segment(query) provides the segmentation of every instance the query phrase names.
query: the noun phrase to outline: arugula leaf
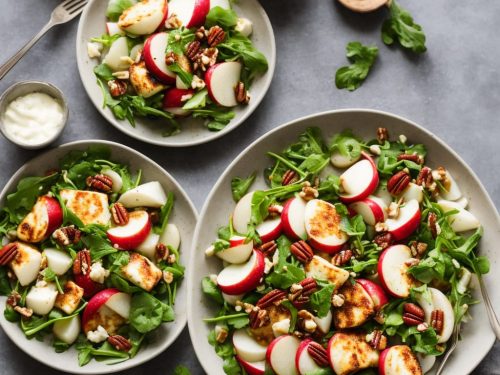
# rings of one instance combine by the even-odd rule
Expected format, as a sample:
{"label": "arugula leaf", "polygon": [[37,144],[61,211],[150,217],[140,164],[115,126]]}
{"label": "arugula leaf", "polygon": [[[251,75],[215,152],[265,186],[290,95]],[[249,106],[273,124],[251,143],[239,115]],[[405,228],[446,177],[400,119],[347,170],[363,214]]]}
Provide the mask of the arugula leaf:
{"label": "arugula leaf", "polygon": [[25,320],[21,320],[21,327],[26,336],[28,337],[32,336],[50,326],[57,321],[66,320],[72,318],[80,313],[85,307],[88,304],[85,302],[76,310],[72,314],[68,315],[63,315],[60,311],[53,309],[48,315],[41,317],[32,316],[30,319]]}
{"label": "arugula leaf", "polygon": [[227,340],[223,343],[218,343],[216,339],[215,331],[212,329],[208,337],[209,344],[213,346],[217,355],[223,359],[223,369],[226,374],[233,375],[237,375],[242,374],[241,368],[234,355],[234,348],[232,344],[231,340]]}
{"label": "arugula leaf", "polygon": [[173,72],[177,74],[185,85],[190,86],[193,79],[193,74],[189,72],[184,70],[179,63],[175,62],[174,63],[168,66],[168,69]]}
{"label": "arugula leaf", "polygon": [[130,325],[140,333],[146,333],[152,331],[158,327],[162,322],[170,320],[170,315],[169,306],[156,298],[149,293],[145,292],[141,292],[133,295],[132,297],[130,311]]}
{"label": "arugula leaf", "polygon": [[[84,335],[81,335],[77,341],[76,347],[78,354],[79,365],[83,366],[89,363],[92,358],[96,358],[98,360],[110,359],[114,358],[123,360],[127,359],[131,356],[126,352],[116,350],[113,346],[106,341],[100,346],[96,348],[86,339]],[[116,362],[109,362],[109,364],[121,362],[120,360]]]}
{"label": "arugula leaf", "polygon": [[114,22],[118,21],[119,18],[123,11],[129,8],[138,2],[136,1],[138,0],[110,0],[107,7],[106,12],[106,16],[110,21]]}
{"label": "arugula leaf", "polygon": [[256,173],[254,172],[246,178],[234,177],[231,181],[231,186],[233,198],[235,202],[238,202],[248,191],[248,190],[253,183],[255,179],[256,175]]}
{"label": "arugula leaf", "polygon": [[321,318],[326,316],[330,310],[331,306],[331,300],[335,285],[331,284],[328,284],[318,291],[310,295],[310,303],[311,307],[317,312],[317,317]]}
{"label": "arugula leaf", "polygon": [[289,333],[293,333],[295,331],[295,327],[297,322],[298,311],[296,307],[288,300],[281,301],[281,305],[288,309],[290,313],[291,318],[290,321]]}
{"label": "arugula leaf", "polygon": [[335,82],[338,89],[347,89],[350,91],[356,90],[363,82],[366,78],[378,54],[378,48],[375,46],[365,46],[358,42],[349,42],[346,48],[347,52],[346,56],[352,64],[349,66],[345,66],[338,69],[335,76]]}
{"label": "arugula leaf", "polygon": [[275,288],[281,289],[285,289],[289,288],[292,284],[297,283],[301,281],[305,278],[305,274],[303,270],[299,267],[292,264],[288,264],[280,268],[275,267],[275,271],[270,274],[266,277],[266,283],[271,284]]}
{"label": "arugula leaf", "polygon": [[82,240],[85,245],[90,251],[91,257],[94,262],[110,254],[117,253],[119,250],[115,248],[110,244],[108,240],[99,235],[95,233],[90,233],[82,237]]}
{"label": "arugula leaf", "polygon": [[106,280],[106,285],[109,287],[113,287],[125,293],[131,294],[134,293],[142,291],[142,289],[136,286],[131,284],[125,279],[113,271]]}
{"label": "arugula leaf", "polygon": [[50,282],[54,282],[56,285],[57,289],[60,294],[64,294],[64,292],[60,284],[57,274],[49,267],[46,267],[41,273],[44,279],[44,281]]}
{"label": "arugula leaf", "polygon": [[218,107],[212,104],[208,104],[202,108],[196,108],[192,110],[192,114],[194,118],[204,118],[208,120],[206,124],[207,128],[211,131],[219,131],[223,129],[235,116],[235,112],[227,108]]}
{"label": "arugula leaf", "polygon": [[225,9],[219,6],[214,6],[209,12],[206,17],[205,26],[209,28],[210,27],[217,25],[221,27],[226,30],[233,28],[237,25],[238,16],[234,10],[230,9]]}
{"label": "arugula leaf", "polygon": [[182,55],[185,51],[186,47],[190,42],[195,40],[196,36],[194,31],[189,29],[183,28],[175,29],[168,32],[168,41],[167,48],[165,52],[166,54],[172,52],[176,55]]}
{"label": "arugula leaf", "polygon": [[401,7],[395,0],[390,2],[390,18],[384,21],[382,28],[382,40],[387,45],[392,45],[396,40],[405,48],[417,53],[422,53],[426,51],[426,47],[425,44],[426,38],[421,26],[415,23],[409,12]]}
{"label": "arugula leaf", "polygon": [[106,64],[103,63],[96,66],[95,66],[93,70],[95,75],[99,78],[104,80],[107,81],[115,79],[115,78],[112,74],[113,72],[111,68]]}
{"label": "arugula leaf", "polygon": [[57,338],[54,338],[52,345],[56,353],[61,353],[66,351],[69,349],[71,345]]}
{"label": "arugula leaf", "polygon": [[11,293],[12,289],[11,283],[9,278],[7,274],[8,274],[7,267],[0,267],[0,295],[8,296]]}
{"label": "arugula leaf", "polygon": [[190,370],[186,367],[182,365],[178,365],[174,370],[174,371],[173,375],[191,375],[191,374]]}
{"label": "arugula leaf", "polygon": [[[109,48],[115,41],[121,37],[121,35],[119,34],[110,35],[108,34],[103,34],[99,37],[97,37],[91,38],[91,42],[101,43],[103,46]],[[96,68],[100,66],[99,64]],[[103,65],[105,64],[100,64]],[[94,70],[95,72],[95,67]]]}
{"label": "arugula leaf", "polygon": [[205,107],[207,102],[208,90],[206,89],[202,89],[204,90],[199,91],[195,94],[184,104],[182,108],[186,110],[201,108]]}
{"label": "arugula leaf", "polygon": [[202,279],[202,292],[217,303],[222,305],[224,302],[221,292],[215,283],[207,276]]}
{"label": "arugula leaf", "polygon": [[354,136],[350,130],[346,130],[342,132],[335,135],[332,139],[330,146],[330,151],[334,151],[337,150],[340,154],[349,158],[352,160],[359,158],[361,154],[363,143],[361,140]]}
{"label": "arugula leaf", "polygon": [[167,195],[167,200],[165,204],[161,207],[160,212],[160,221],[159,219],[160,226],[155,226],[154,230],[156,234],[160,234],[164,232],[166,227],[168,223],[169,218],[174,205],[174,200],[175,198],[173,192],[169,192]]}

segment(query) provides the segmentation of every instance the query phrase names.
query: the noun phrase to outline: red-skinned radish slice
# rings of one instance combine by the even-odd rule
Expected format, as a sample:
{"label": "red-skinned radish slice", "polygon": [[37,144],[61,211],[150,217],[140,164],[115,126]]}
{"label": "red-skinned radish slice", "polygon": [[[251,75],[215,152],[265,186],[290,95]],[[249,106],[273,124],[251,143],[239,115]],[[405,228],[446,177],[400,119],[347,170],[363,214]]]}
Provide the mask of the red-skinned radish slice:
{"label": "red-skinned radish slice", "polygon": [[356,279],[357,284],[358,283],[365,289],[372,299],[375,305],[376,310],[380,310],[383,306],[389,302],[389,298],[382,287],[370,280],[364,279]]}
{"label": "red-skinned radish slice", "polygon": [[222,270],[217,277],[217,283],[221,291],[227,294],[233,295],[238,294],[245,293],[254,289],[259,284],[260,280],[263,276],[265,266],[263,253],[253,249],[253,254],[247,262],[242,264],[232,264]]}
{"label": "red-skinned radish slice", "polygon": [[246,234],[251,217],[251,208],[252,200],[254,192],[253,191],[248,193],[239,200],[236,205],[233,212],[232,219],[233,227],[235,231],[242,234]]}
{"label": "red-skinned radish slice", "polygon": [[411,251],[409,247],[405,245],[393,245],[384,250],[379,259],[378,268],[378,273],[380,281],[385,290],[394,297],[405,298],[409,296],[411,288],[415,286],[415,281],[407,272],[408,267],[407,262],[412,259]]}
{"label": "red-skinned radish slice", "polygon": [[244,369],[248,375],[264,375],[265,371],[266,362],[264,361],[250,362],[243,360],[240,356],[236,355],[237,360]]}
{"label": "red-skinned radish slice", "polygon": [[142,56],[144,59],[147,68],[154,76],[159,81],[166,84],[174,84],[177,76],[167,67],[165,60],[165,53],[168,43],[168,34],[165,32],[160,32],[149,37],[144,44]]}
{"label": "red-skinned radish slice", "polygon": [[319,371],[322,369],[314,360],[308,352],[308,346],[314,341],[310,339],[306,339],[301,342],[297,350],[295,358],[295,363],[296,369],[299,375],[305,375],[312,372]]}
{"label": "red-skinned radish slice", "polygon": [[281,216],[282,221],[283,231],[287,236],[293,239],[307,239],[307,234],[305,226],[305,213],[306,201],[297,196],[288,200],[283,207],[283,210]]}
{"label": "red-skinned radish slice", "polygon": [[435,288],[429,287],[428,289],[431,295],[431,301],[427,300],[424,295],[419,295],[417,300],[419,304],[425,312],[425,320],[427,324],[431,324],[431,315],[433,310],[439,310],[443,311],[443,326],[442,330],[438,335],[438,343],[444,343],[448,341],[452,334],[455,320],[453,308],[449,300],[443,292]]}
{"label": "red-skinned radish slice", "polygon": [[111,227],[107,232],[108,239],[112,242],[113,245],[117,245],[119,248],[128,250],[133,249],[140,245],[146,239],[150,232],[152,226],[149,215],[146,211],[139,210],[137,211],[133,211],[129,213],[129,220],[127,224],[123,226]]}
{"label": "red-skinned radish slice", "polygon": [[267,347],[260,344],[247,333],[246,329],[242,328],[235,331],[233,334],[232,342],[235,349],[237,355],[242,359],[248,362],[256,362],[265,360],[266,355]]}
{"label": "red-skinned radish slice", "polygon": [[361,215],[366,223],[370,225],[374,225],[379,222],[384,222],[386,219],[387,213],[386,211],[387,207],[384,201],[380,198],[374,196],[370,196],[364,199],[350,204],[348,208],[352,210],[356,213]]}
{"label": "red-skinned radish slice", "polygon": [[386,349],[380,354],[379,363],[379,374],[384,375],[422,375],[422,370],[416,356],[412,351],[408,345],[396,345]]}
{"label": "red-skinned radish slice", "polygon": [[272,341],[267,348],[266,358],[273,370],[278,375],[294,375],[298,374],[295,365],[295,361],[291,359],[296,357],[295,356],[300,344],[300,340],[291,335],[282,335]]}
{"label": "red-skinned radish slice", "polygon": [[182,25],[188,28],[196,27],[201,26],[205,23],[205,19],[210,9],[210,0],[169,0],[168,19],[175,14],[177,18],[181,21]]}
{"label": "red-skinned radish slice", "polygon": [[353,165],[340,176],[340,181],[341,187],[344,191],[344,193],[340,194],[340,199],[345,203],[350,203],[364,199],[374,192],[379,182],[379,178],[377,168],[371,157],[367,153],[362,153],[363,159]]}
{"label": "red-skinned radish slice", "polygon": [[253,240],[245,243],[246,239],[245,237],[235,235],[229,239],[230,247],[226,249],[220,251],[216,253],[216,256],[229,263],[234,264],[239,264],[243,263],[247,261],[251,255],[253,250]]}
{"label": "red-skinned radish slice", "polygon": [[187,115],[191,112],[182,108],[186,101],[193,95],[194,95],[195,91],[191,89],[185,89],[171,88],[165,92],[163,103],[163,108],[167,111],[173,113],[174,115],[182,117]]}
{"label": "red-skinned radish slice", "polygon": [[454,210],[459,211],[455,214],[447,216],[447,220],[448,220],[450,224],[452,229],[456,232],[463,232],[476,229],[481,225],[479,220],[471,213],[468,210],[464,209],[460,203],[450,201],[442,200],[438,200],[438,204],[443,211],[446,212]]}
{"label": "red-skinned radish slice", "polygon": [[233,61],[219,63],[212,66],[208,69],[205,75],[205,80],[210,98],[217,104],[226,107],[233,107],[237,105],[237,103],[234,89],[240,80],[242,66],[240,62]]}
{"label": "red-skinned radish slice", "polygon": [[262,243],[265,243],[274,240],[279,237],[282,231],[282,221],[280,216],[274,218],[268,219],[263,222],[256,227],[256,230],[260,237]]}
{"label": "red-skinned radish slice", "polygon": [[412,234],[418,227],[420,223],[421,215],[419,204],[417,200],[410,200],[412,201],[405,202],[400,208],[399,214],[397,218],[390,218],[386,220],[386,224],[388,228],[389,233],[391,233],[395,240],[401,240],[406,238]]}

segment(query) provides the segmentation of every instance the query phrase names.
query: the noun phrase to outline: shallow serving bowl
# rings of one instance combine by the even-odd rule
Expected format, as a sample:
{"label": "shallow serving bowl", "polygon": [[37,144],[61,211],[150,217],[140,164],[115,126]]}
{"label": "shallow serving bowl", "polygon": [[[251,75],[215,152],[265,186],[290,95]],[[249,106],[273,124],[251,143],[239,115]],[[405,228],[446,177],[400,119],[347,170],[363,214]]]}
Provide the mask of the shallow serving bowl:
{"label": "shallow serving bowl", "polygon": [[182,131],[178,134],[168,137],[161,136],[165,129],[162,125],[164,120],[152,120],[141,117],[136,117],[136,126],[132,127],[127,120],[121,121],[116,119],[109,108],[103,108],[103,98],[101,90],[97,84],[93,69],[97,64],[97,60],[89,58],[87,51],[87,44],[92,37],[97,37],[106,32],[105,27],[106,18],[105,13],[108,2],[103,0],[90,0],[81,16],[77,34],[76,49],[78,68],[84,87],[92,102],[100,113],[116,128],[130,136],[146,142],[162,146],[181,147],[204,143],[222,136],[240,125],[257,107],[264,97],[270,85],[274,72],[276,57],[275,40],[271,24],[267,15],[257,0],[247,0],[236,2],[233,6],[234,10],[242,17],[250,19],[253,23],[253,33],[251,38],[255,45],[267,58],[269,67],[268,71],[255,79],[250,90],[252,97],[248,105],[235,107],[235,117],[224,129],[217,132],[211,132],[203,125],[203,121],[199,119],[188,118],[179,120]]}
{"label": "shallow serving bowl", "polygon": [[[68,143],[44,153],[31,160],[18,170],[7,183],[0,194],[0,207],[4,204],[6,196],[15,190],[17,183],[22,177],[40,175],[44,171],[57,166],[58,160],[72,150],[84,150],[93,145],[106,146],[111,150],[111,159],[128,165],[133,173],[141,168],[143,175],[143,181],[158,180],[167,192],[172,191],[175,196],[175,202],[170,221],[176,224],[181,234],[181,263],[187,266],[189,253],[192,243],[192,234],[197,218],[197,212],[185,192],[172,176],[153,161],[140,153],[128,147],[113,142],[98,140],[86,140]],[[56,353],[50,343],[40,342],[34,339],[28,340],[16,323],[7,322],[2,312],[0,316],[0,325],[4,331],[17,346],[35,359],[47,365],[59,370],[72,373],[87,374],[109,373],[124,370],[138,365],[151,359],[168,348],[180,334],[186,323],[187,282],[183,282],[178,290],[174,309],[177,317],[174,322],[163,324],[151,335],[149,341],[134,358],[118,364],[110,365],[93,360],[85,366],[79,367],[77,357],[77,352],[73,347],[65,353]],[[0,312],[5,308],[6,296],[1,296],[0,301]]]}
{"label": "shallow serving bowl", "polygon": [[[295,140],[307,127],[315,126],[320,128],[325,138],[330,140],[332,135],[346,129],[352,129],[355,134],[365,139],[371,139],[375,137],[377,127],[385,126],[394,137],[400,134],[406,135],[411,143],[424,143],[428,150],[427,162],[432,166],[445,165],[456,179],[463,193],[470,201],[470,211],[474,213],[484,226],[484,235],[480,244],[480,253],[490,259],[492,272],[484,278],[491,291],[500,283],[500,275],[494,271],[500,260],[500,254],[495,250],[500,240],[500,217],[485,189],[474,173],[452,149],[434,135],[413,122],[389,113],[371,110],[347,109],[316,114],[296,120],[281,126],[264,135],[249,146],[233,161],[219,179],[209,195],[203,208],[195,231],[188,270],[188,324],[191,337],[197,355],[206,372],[212,375],[224,374],[221,361],[207,341],[207,335],[213,327],[204,323],[203,319],[214,315],[215,307],[201,292],[201,281],[204,276],[218,273],[222,267],[220,260],[205,257],[204,251],[215,239],[218,227],[226,224],[235,204],[232,199],[230,183],[234,176],[246,176],[257,170],[257,180],[252,189],[265,187],[261,171],[271,162],[266,155],[267,151],[279,152]],[[472,321],[462,326],[462,339],[449,361],[444,373],[449,375],[466,374],[472,371],[489,351],[495,340],[494,335],[490,328],[484,305],[480,303],[471,307]],[[494,306],[500,311],[500,294],[492,294]],[[476,298],[482,302],[480,294],[476,292]]]}

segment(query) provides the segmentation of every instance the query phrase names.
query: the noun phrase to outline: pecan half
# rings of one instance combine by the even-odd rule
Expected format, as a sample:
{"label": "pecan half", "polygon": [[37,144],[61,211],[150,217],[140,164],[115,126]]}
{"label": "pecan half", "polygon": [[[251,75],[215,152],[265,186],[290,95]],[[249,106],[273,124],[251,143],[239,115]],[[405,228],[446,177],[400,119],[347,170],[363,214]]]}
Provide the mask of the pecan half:
{"label": "pecan half", "polygon": [[2,266],[6,265],[12,261],[17,255],[19,250],[18,251],[18,246],[16,242],[12,243],[9,243],[4,246],[0,249],[0,265]]}
{"label": "pecan half", "polygon": [[216,63],[217,59],[218,53],[219,52],[217,48],[205,48],[199,53],[198,54],[196,60],[193,65],[194,70],[202,69],[200,70],[204,72],[208,69],[207,68],[212,66]]}
{"label": "pecan half", "polygon": [[311,341],[313,342],[310,342],[307,348],[307,352],[318,366],[323,367],[327,367],[329,366],[329,362],[327,352],[325,348],[321,345],[315,341]]}
{"label": "pecan half", "polygon": [[30,308],[18,306],[14,306],[14,311],[18,312],[24,318],[30,318],[33,314],[33,310]]}
{"label": "pecan half", "polygon": [[240,104],[248,104],[250,100],[250,97],[247,90],[246,91],[245,84],[241,81],[239,81],[237,85],[236,85],[234,89],[236,101]]}
{"label": "pecan half", "polygon": [[177,62],[177,58],[178,59],[175,53],[171,51],[165,55],[165,63],[168,67],[169,66]]}
{"label": "pecan half", "polygon": [[147,212],[149,213],[149,217],[153,225],[158,224],[160,220],[160,214],[159,210],[154,210]]}
{"label": "pecan half", "polygon": [[393,242],[394,240],[392,234],[388,232],[384,232],[379,234],[378,234],[374,237],[373,242],[383,249],[385,249],[390,246]]}
{"label": "pecan half", "polygon": [[370,346],[377,350],[383,350],[386,348],[387,344],[387,337],[382,334],[382,331],[378,330],[374,330],[371,334],[371,339],[369,342]]}
{"label": "pecan half", "polygon": [[72,244],[76,244],[80,241],[81,237],[81,231],[72,225],[70,226],[62,227],[58,229],[53,232],[52,236],[57,243],[62,246],[68,246]]}
{"label": "pecan half", "polygon": [[444,323],[444,313],[441,309],[432,310],[430,324],[431,326],[436,332],[439,336],[442,332]]}
{"label": "pecan half", "polygon": [[377,141],[381,144],[382,144],[389,139],[389,136],[388,129],[383,127],[379,127],[377,130],[376,135],[377,133]]}
{"label": "pecan half", "polygon": [[353,254],[352,250],[348,249],[339,252],[332,257],[331,262],[333,265],[338,266],[342,266],[348,263],[352,257],[354,255]]}
{"label": "pecan half", "polygon": [[18,306],[17,305],[21,299],[21,296],[17,291],[13,290],[9,295],[7,299],[6,304],[12,307]]}
{"label": "pecan half", "polygon": [[432,171],[431,168],[427,167],[423,167],[420,171],[416,179],[415,183],[426,188],[428,188],[432,185],[433,181]]}
{"label": "pecan half", "polygon": [[319,193],[317,189],[311,185],[307,180],[303,185],[302,190],[299,194],[299,196],[303,199],[307,201],[309,201],[318,197]]}
{"label": "pecan half", "polygon": [[300,293],[304,296],[308,296],[315,292],[317,289],[317,283],[315,279],[311,277],[307,277],[309,278],[304,279],[299,283],[302,287],[302,293]]}
{"label": "pecan half", "polygon": [[155,248],[155,250],[156,258],[160,260],[165,260],[169,255],[169,251],[166,245],[162,243],[158,243]]}
{"label": "pecan half", "polygon": [[405,324],[409,326],[417,326],[424,322],[425,317],[425,313],[423,309],[419,306],[413,303],[405,303],[403,307],[403,313],[402,318]]}
{"label": "pecan half", "polygon": [[89,271],[90,273],[91,260],[90,251],[86,249],[82,249],[84,250],[79,251],[76,256],[74,261],[72,270],[75,275],[80,275],[78,274],[86,275]]}
{"label": "pecan half", "polygon": [[430,230],[433,237],[434,238],[436,238],[439,233],[439,229],[437,221],[437,216],[434,212],[430,212],[428,215],[428,226]]}
{"label": "pecan half", "polygon": [[132,346],[129,340],[124,337],[120,335],[112,335],[107,338],[107,340],[111,346],[112,345],[116,350],[121,351],[128,352],[132,347]]}
{"label": "pecan half", "polygon": [[296,171],[289,169],[283,174],[282,179],[282,184],[283,186],[292,184],[293,183],[297,181],[298,181],[298,176]]}
{"label": "pecan half", "polygon": [[292,302],[295,308],[300,309],[304,308],[310,301],[310,297],[302,295],[297,296]]}
{"label": "pecan half", "polygon": [[401,154],[397,156],[397,160],[399,161],[404,160],[408,160],[414,162],[418,164],[422,164],[424,163],[424,159],[421,155],[414,153],[416,154]]}
{"label": "pecan half", "polygon": [[201,47],[201,43],[197,40],[194,40],[188,44],[186,48],[186,52],[185,52],[187,56],[191,61],[195,61],[197,56],[199,52]]}
{"label": "pecan half", "polygon": [[272,256],[277,248],[277,245],[275,241],[273,240],[262,244],[258,249],[260,251],[266,256]]}
{"label": "pecan half", "polygon": [[276,305],[276,306],[280,304],[280,302],[287,298],[287,294],[284,290],[274,289],[259,299],[256,305],[258,307],[261,309],[264,309],[272,305]]}
{"label": "pecan half", "polygon": [[108,176],[101,174],[97,174],[99,175],[92,176],[88,176],[86,179],[86,184],[88,187],[93,189],[99,191],[107,193],[111,191],[113,183],[112,179]]}
{"label": "pecan half", "polygon": [[425,253],[428,247],[428,244],[424,242],[416,241],[411,241],[410,246],[412,256],[418,258],[422,257]]}
{"label": "pecan half", "polygon": [[210,28],[208,32],[207,39],[208,44],[210,47],[214,47],[224,41],[226,34],[224,30],[223,30],[220,26],[216,25]]}
{"label": "pecan half", "polygon": [[260,307],[255,307],[250,311],[249,316],[249,322],[250,328],[254,329],[261,328],[266,325],[270,322],[270,318],[268,314],[267,310],[259,308]]}
{"label": "pecan half", "polygon": [[197,39],[201,41],[202,40],[206,37],[207,32],[203,25],[201,27],[196,30],[195,35]]}
{"label": "pecan half", "polygon": [[410,175],[404,171],[399,171],[390,178],[387,183],[387,189],[388,191],[391,195],[396,196],[402,193],[408,185],[410,183],[411,179]]}
{"label": "pecan half", "polygon": [[111,208],[111,212],[113,220],[116,225],[123,226],[127,224],[129,220],[129,214],[127,210],[122,203],[117,202],[113,204]]}
{"label": "pecan half", "polygon": [[107,82],[108,87],[110,93],[112,97],[118,97],[124,95],[127,91],[128,86],[126,81],[118,79],[112,79]]}
{"label": "pecan half", "polygon": [[293,256],[299,261],[303,263],[307,263],[308,262],[313,258],[314,254],[314,253],[311,247],[305,241],[301,240],[296,242],[291,245],[290,250]]}

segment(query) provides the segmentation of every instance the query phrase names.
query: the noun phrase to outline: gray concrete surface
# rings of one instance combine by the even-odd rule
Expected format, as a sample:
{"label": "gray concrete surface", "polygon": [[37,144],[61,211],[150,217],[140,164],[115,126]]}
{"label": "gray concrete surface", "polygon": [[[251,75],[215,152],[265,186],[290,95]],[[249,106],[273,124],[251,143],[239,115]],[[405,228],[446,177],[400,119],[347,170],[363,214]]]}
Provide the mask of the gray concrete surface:
{"label": "gray concrete surface", "polygon": [[[48,33],[0,83],[0,93],[15,81],[26,79],[41,79],[56,84],[66,93],[70,110],[70,122],[58,143],[81,139],[99,138],[117,141],[137,149],[157,161],[178,179],[191,197],[196,207],[200,210],[210,188],[227,165],[241,150],[260,135],[284,122],[319,111],[338,108],[361,107],[390,111],[408,118],[431,130],[454,148],[477,173],[498,207],[500,203],[500,158],[498,154],[500,106],[500,34],[498,30],[500,1],[471,2],[462,0],[400,0],[423,27],[428,39],[428,52],[421,56],[410,55],[399,48],[386,48],[380,40],[380,26],[387,13],[385,9],[368,15],[357,15],[346,10],[333,0],[264,0],[263,4],[273,24],[277,42],[278,62],[272,86],[260,107],[242,126],[223,138],[205,145],[184,149],[166,149],[145,144],[126,136],[105,122],[89,101],[78,76],[75,58],[75,42],[77,21],[57,27]],[[0,61],[7,59],[42,27],[58,0],[0,0]],[[346,63],[345,44],[353,40],[377,44],[380,49],[379,59],[365,84],[353,93],[336,90],[333,81],[335,70]],[[125,372],[130,375],[147,374],[170,374],[178,363],[187,365],[194,375],[203,373],[191,347],[187,329],[168,351],[141,367]],[[56,372],[36,362],[21,351],[1,331],[0,336],[0,374],[51,374]],[[38,152],[21,150],[1,137],[0,142],[0,187],[26,161],[36,156]],[[496,344],[474,374],[500,374],[500,344]]]}

